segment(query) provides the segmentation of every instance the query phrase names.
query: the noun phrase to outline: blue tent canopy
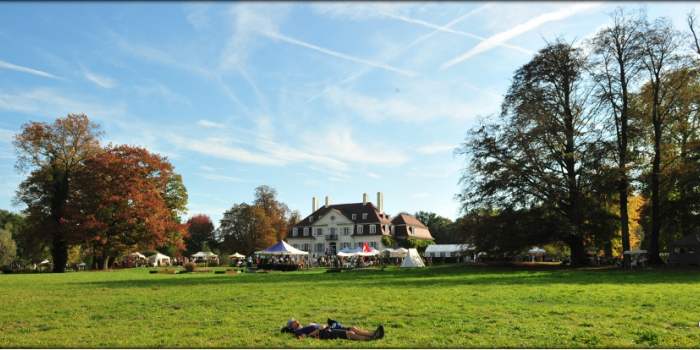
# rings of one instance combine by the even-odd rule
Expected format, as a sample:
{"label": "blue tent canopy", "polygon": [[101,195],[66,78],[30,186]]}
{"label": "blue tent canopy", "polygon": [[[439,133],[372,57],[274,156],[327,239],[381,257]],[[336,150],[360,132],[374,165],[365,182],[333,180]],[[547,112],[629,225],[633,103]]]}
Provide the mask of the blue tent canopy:
{"label": "blue tent canopy", "polygon": [[257,252],[257,254],[264,255],[308,255],[308,252],[303,251],[295,248],[282,240],[277,243],[260,252]]}

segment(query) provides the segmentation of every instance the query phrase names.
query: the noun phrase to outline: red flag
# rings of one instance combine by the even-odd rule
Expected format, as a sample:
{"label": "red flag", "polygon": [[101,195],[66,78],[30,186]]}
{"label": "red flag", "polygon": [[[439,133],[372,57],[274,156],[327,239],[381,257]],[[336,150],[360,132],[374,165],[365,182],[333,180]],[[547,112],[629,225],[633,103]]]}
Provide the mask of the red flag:
{"label": "red flag", "polygon": [[363,252],[371,252],[370,248],[367,242],[364,242],[363,248]]}

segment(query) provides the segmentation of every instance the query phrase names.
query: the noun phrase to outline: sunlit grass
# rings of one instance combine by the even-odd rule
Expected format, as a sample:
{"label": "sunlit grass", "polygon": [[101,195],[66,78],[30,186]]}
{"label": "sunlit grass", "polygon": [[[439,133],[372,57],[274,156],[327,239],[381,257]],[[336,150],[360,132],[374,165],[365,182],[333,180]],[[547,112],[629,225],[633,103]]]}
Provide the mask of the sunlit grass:
{"label": "sunlit grass", "polygon": [[[691,271],[658,270],[629,273],[620,271],[535,270],[446,266],[423,269],[326,273],[322,270],[281,273],[229,275],[209,273],[181,274],[149,274],[147,269],[56,274],[0,275],[0,347],[696,347],[700,346],[700,272]],[[373,342],[298,340],[278,330],[291,315],[305,323],[311,321],[324,322],[329,317],[350,324],[372,329],[382,322],[386,328],[386,338]]]}

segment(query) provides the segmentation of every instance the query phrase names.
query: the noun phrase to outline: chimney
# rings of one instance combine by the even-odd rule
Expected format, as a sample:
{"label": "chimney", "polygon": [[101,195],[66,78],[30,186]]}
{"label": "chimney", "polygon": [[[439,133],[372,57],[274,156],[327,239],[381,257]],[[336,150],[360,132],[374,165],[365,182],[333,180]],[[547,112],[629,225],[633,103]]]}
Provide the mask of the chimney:
{"label": "chimney", "polygon": [[330,203],[329,198],[329,196],[325,196],[325,206],[328,207]]}
{"label": "chimney", "polygon": [[316,211],[317,209],[317,200],[315,196],[313,197],[312,198],[312,213]]}
{"label": "chimney", "polygon": [[384,212],[383,211],[383,193],[381,192],[377,192],[377,207],[380,213]]}
{"label": "chimney", "polygon": [[367,193],[363,193],[363,205],[365,205],[368,201],[368,197]]}

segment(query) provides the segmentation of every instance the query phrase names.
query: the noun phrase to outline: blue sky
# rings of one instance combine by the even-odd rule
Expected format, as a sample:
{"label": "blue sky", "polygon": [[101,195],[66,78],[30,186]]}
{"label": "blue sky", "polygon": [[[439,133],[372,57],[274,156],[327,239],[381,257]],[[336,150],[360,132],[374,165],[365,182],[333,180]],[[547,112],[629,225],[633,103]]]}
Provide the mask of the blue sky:
{"label": "blue sky", "polygon": [[[330,196],[333,203],[359,202],[364,191],[374,200],[376,191],[384,192],[386,212],[428,210],[454,219],[460,212],[454,197],[465,161],[452,152],[480,117],[496,112],[514,70],[529,60],[545,41],[559,38],[580,42],[609,21],[608,13],[621,4],[585,2],[520,3],[323,3],[0,3],[0,178],[0,208],[22,210],[11,202],[23,174],[16,172],[12,136],[28,121],[50,121],[69,112],[84,113],[104,127],[106,142],[140,145],[167,156],[184,179],[190,195],[189,214],[206,213],[217,222],[224,211],[235,203],[251,201],[254,187],[265,183],[277,189],[280,199],[304,215],[309,214],[312,196]],[[650,17],[667,16],[681,29],[685,14],[698,3],[622,3],[629,8],[645,7]]]}

